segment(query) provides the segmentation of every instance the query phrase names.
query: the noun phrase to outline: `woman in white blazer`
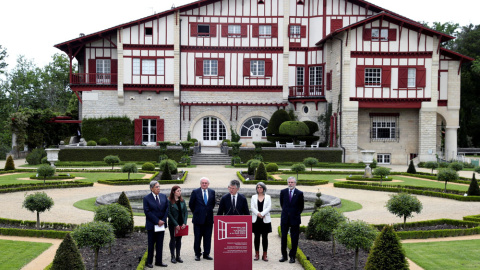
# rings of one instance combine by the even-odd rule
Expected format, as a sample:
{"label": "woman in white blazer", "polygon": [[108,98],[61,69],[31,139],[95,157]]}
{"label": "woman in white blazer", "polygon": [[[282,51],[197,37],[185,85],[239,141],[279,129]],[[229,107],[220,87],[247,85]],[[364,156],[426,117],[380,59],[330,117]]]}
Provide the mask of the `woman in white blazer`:
{"label": "woman in white blazer", "polygon": [[262,240],[263,253],[262,260],[264,261],[268,261],[267,255],[268,243],[268,233],[272,233],[271,219],[270,215],[271,207],[271,196],[266,194],[267,188],[263,182],[259,182],[256,186],[256,193],[258,194],[252,196],[251,201],[252,223],[252,231],[254,235],[255,261],[259,260],[260,238],[261,236]]}

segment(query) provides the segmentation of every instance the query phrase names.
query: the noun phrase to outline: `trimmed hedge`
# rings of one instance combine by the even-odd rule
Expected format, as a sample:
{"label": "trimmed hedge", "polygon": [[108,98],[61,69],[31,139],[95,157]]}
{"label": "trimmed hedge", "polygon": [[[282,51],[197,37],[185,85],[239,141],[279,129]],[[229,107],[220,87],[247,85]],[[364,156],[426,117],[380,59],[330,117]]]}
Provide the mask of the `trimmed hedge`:
{"label": "trimmed hedge", "polygon": [[105,138],[111,143],[109,144],[118,145],[121,141],[123,145],[133,145],[134,141],[134,126],[133,121],[126,116],[120,117],[111,117],[99,118],[86,118],[82,120],[82,135],[85,139],[87,141],[93,140],[98,141],[103,138]]}
{"label": "trimmed hedge", "polygon": [[[36,228],[36,221],[22,220],[11,219],[5,218],[0,218],[0,224],[12,225],[17,226]],[[47,222],[41,222],[40,225],[42,228],[63,229],[71,229],[71,230],[77,227],[79,225],[75,224],[67,223]]]}
{"label": "trimmed hedge", "polygon": [[[286,180],[250,180],[246,181],[244,177],[242,176],[240,171],[237,171],[237,176],[243,184],[257,184],[258,182],[262,182],[269,185],[286,185],[288,184]],[[309,186],[322,185],[327,184],[330,182],[327,180],[299,180],[301,179],[297,180],[297,185]]]}
{"label": "trimmed hedge", "polygon": [[364,176],[353,176],[349,177],[346,177],[346,180],[355,181],[392,181],[392,178],[387,178],[381,179],[380,177],[366,178],[362,177]]}
{"label": "trimmed hedge", "polygon": [[7,228],[0,228],[0,235],[12,236],[33,237],[51,238],[58,239],[62,239],[64,238],[66,234],[70,233],[70,231],[65,231],[43,230],[27,229]]}
{"label": "trimmed hedge", "polygon": [[[98,180],[97,182],[102,184],[113,185],[145,185],[149,184],[151,180],[155,178],[159,173],[160,172],[155,172],[155,174],[151,177],[147,179],[129,179],[131,180],[126,179],[106,180]],[[183,184],[187,177],[189,171],[185,171],[183,177],[179,180],[160,180],[159,183],[162,184]]]}
{"label": "trimmed hedge", "polygon": [[[149,162],[153,160],[158,160],[161,151],[157,148],[153,149],[144,147],[139,147],[139,149],[129,149],[127,148],[123,149],[111,148],[95,147],[93,148],[83,148],[79,149],[77,148],[61,149],[59,153],[59,160],[63,162],[66,161],[102,161],[104,166],[108,166],[103,161],[104,157],[111,155],[116,155],[122,160]],[[177,149],[167,149],[166,153],[169,158],[179,162],[183,154],[183,150],[179,148]]]}
{"label": "trimmed hedge", "polygon": [[73,181],[69,182],[60,182],[48,183],[42,184],[44,183],[34,184],[21,184],[5,185],[1,185],[0,188],[0,193],[6,193],[22,191],[41,190],[45,189],[64,188],[71,188],[84,187],[93,186],[93,183],[84,182],[80,181]]}
{"label": "trimmed hedge", "polygon": [[[342,162],[342,150],[295,150],[297,149],[289,150],[278,150],[262,149],[261,155],[263,156],[264,161],[271,162],[276,162],[277,164],[281,162],[295,162],[293,163],[303,162],[304,158],[311,157],[317,158],[321,162]],[[255,154],[255,149],[251,148],[242,148],[239,153],[241,160],[249,160],[254,158]],[[231,150],[229,150],[229,154],[232,155]]]}
{"label": "trimmed hedge", "polygon": [[463,217],[463,220],[467,221],[480,222],[480,215],[469,215],[471,216],[467,216]]}
{"label": "trimmed hedge", "polygon": [[[45,180],[49,180],[70,179],[74,179],[75,177],[75,175],[69,175],[71,176],[63,175],[56,175],[58,176],[54,176],[46,177]],[[37,180],[44,180],[44,178],[42,177],[30,176],[30,179]]]}
{"label": "trimmed hedge", "polygon": [[[361,171],[305,171],[298,174],[315,174],[324,175],[322,174],[329,175],[333,175],[331,174],[338,175],[347,175],[345,174],[352,175],[362,175],[365,173]],[[281,173],[284,174],[296,174],[296,172],[288,170],[282,170]]]}
{"label": "trimmed hedge", "polygon": [[[298,246],[297,250],[296,257],[305,270],[314,270],[316,269],[307,258],[306,256],[300,248]],[[287,235],[287,245],[290,250],[292,248],[291,239],[290,235]],[[280,237],[282,236],[281,231],[281,227],[280,225],[277,229],[278,233]]]}

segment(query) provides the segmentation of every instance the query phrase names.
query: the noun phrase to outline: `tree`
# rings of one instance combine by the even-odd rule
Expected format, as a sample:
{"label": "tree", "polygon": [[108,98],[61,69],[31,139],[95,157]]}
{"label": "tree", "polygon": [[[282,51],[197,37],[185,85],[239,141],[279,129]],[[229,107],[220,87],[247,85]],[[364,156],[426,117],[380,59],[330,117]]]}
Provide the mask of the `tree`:
{"label": "tree", "polygon": [[[425,26],[437,31],[456,37],[458,36],[459,32],[460,26],[458,23],[448,22],[443,23],[439,22],[433,22],[433,26],[429,26],[428,23],[423,23]],[[455,42],[455,40],[452,40],[442,43],[442,47],[452,50]]]}
{"label": "tree", "polygon": [[377,236],[378,232],[374,227],[361,220],[355,221],[348,221],[340,224],[334,231],[334,233],[339,243],[343,244],[347,249],[355,249],[355,257],[354,270],[358,269],[358,254],[360,248],[367,251],[370,249],[374,241]]}
{"label": "tree", "polygon": [[383,228],[381,232],[377,237],[367,259],[365,269],[368,270],[384,269],[385,270],[408,270],[409,266],[408,262],[405,256],[405,252],[401,244],[400,239],[396,233],[391,225],[388,225]]}
{"label": "tree", "polygon": [[5,62],[5,58],[9,55],[7,55],[7,51],[6,48],[2,48],[2,45],[0,45],[0,74],[2,74],[6,71],[3,70],[9,65]]}
{"label": "tree", "polygon": [[428,161],[430,162],[426,162],[424,166],[426,168],[428,168],[432,170],[431,172],[433,175],[433,170],[439,167],[439,164],[438,163],[433,161]]}
{"label": "tree", "polygon": [[445,182],[445,186],[444,191],[446,193],[447,182],[457,180],[459,177],[458,173],[455,170],[448,168],[444,169],[439,170],[437,177],[439,181],[443,181]]}
{"label": "tree", "polygon": [[115,235],[120,238],[125,237],[127,234],[132,232],[131,219],[130,215],[127,209],[123,206],[117,203],[107,205],[103,205],[95,209],[94,221],[108,222],[113,225]]}
{"label": "tree", "polygon": [[453,162],[447,167],[450,168],[458,172],[459,171],[463,170],[464,166],[463,163],[457,162]]}
{"label": "tree", "polygon": [[84,270],[85,268],[81,255],[70,233],[68,233],[60,245],[56,252],[52,265],[50,269],[53,270]]}
{"label": "tree", "polygon": [[297,178],[296,178],[298,181],[298,173],[301,172],[305,171],[306,168],[304,164],[302,163],[297,163],[292,165],[291,170],[297,174]]}
{"label": "tree", "polygon": [[309,130],[309,134],[307,134],[313,136],[315,132],[319,131],[319,127],[317,123],[313,121],[303,121],[303,123],[304,123],[308,126]]}
{"label": "tree", "polygon": [[305,166],[309,166],[311,167],[311,171],[313,171],[313,166],[314,166],[319,163],[318,159],[312,157],[308,157],[303,160],[303,164],[305,164]]}
{"label": "tree", "polygon": [[382,183],[383,177],[387,177],[390,173],[390,168],[382,167],[378,167],[374,169],[373,174],[381,177],[380,185],[382,185]]}
{"label": "tree", "polygon": [[118,204],[124,206],[130,214],[131,221],[130,228],[131,226],[131,230],[133,233],[134,225],[134,220],[133,213],[129,199],[125,193],[125,192],[122,191],[121,195],[120,195],[118,200]]}
{"label": "tree", "polygon": [[407,170],[407,173],[414,174],[416,174],[416,170],[414,164],[413,165],[413,160],[410,160],[409,166]]}
{"label": "tree", "polygon": [[135,173],[139,171],[138,170],[137,167],[135,163],[128,163],[124,165],[121,169],[121,171],[125,173],[125,172],[128,173],[128,180],[130,180],[130,175],[131,173]]}
{"label": "tree", "polygon": [[480,191],[478,183],[475,177],[475,173],[473,173],[473,174],[469,188],[467,192],[467,195],[470,196],[480,196]]}
{"label": "tree", "polygon": [[289,115],[285,110],[281,109],[276,111],[272,114],[272,115],[269,121],[266,132],[268,136],[274,135],[279,135],[279,128],[282,123],[286,121],[290,121],[292,120]]}
{"label": "tree", "polygon": [[263,162],[260,162],[260,163],[257,168],[255,174],[255,180],[268,180],[268,177],[267,172],[265,166]]}
{"label": "tree", "polygon": [[114,243],[115,239],[114,230],[112,225],[108,223],[104,222],[90,222],[79,226],[72,232],[72,236],[79,248],[87,247],[93,249],[95,254],[94,265],[94,270],[98,269],[98,255],[100,248],[101,248]]}
{"label": "tree", "polygon": [[52,198],[48,196],[45,192],[36,192],[36,193],[28,195],[25,199],[22,206],[28,210],[32,212],[37,212],[37,220],[36,227],[39,228],[40,226],[40,219],[39,215],[43,212],[50,209],[54,204],[54,202]]}
{"label": "tree", "polygon": [[46,182],[46,178],[49,177],[53,176],[55,173],[55,168],[47,164],[41,164],[37,169],[37,173],[39,177],[43,177],[44,181],[44,185]]}
{"label": "tree", "polygon": [[320,209],[311,217],[306,230],[306,237],[309,239],[313,239],[319,241],[332,241],[332,255],[336,254],[335,253],[335,236],[333,233],[334,231],[339,225],[347,220],[345,216],[341,213],[337,209],[330,206],[328,206]]}
{"label": "tree", "polygon": [[170,167],[168,166],[164,166],[164,170],[162,172],[161,176],[161,180],[172,180],[172,176],[170,171]]}
{"label": "tree", "polygon": [[4,168],[5,171],[15,170],[15,166],[13,158],[11,155],[9,155],[6,161]]}
{"label": "tree", "polygon": [[118,156],[110,155],[109,155],[104,158],[104,162],[110,165],[111,163],[112,167],[112,171],[114,168],[114,164],[119,163],[121,162]]}
{"label": "tree", "polygon": [[[45,66],[40,73],[41,97],[47,107],[57,112],[64,113],[66,112],[71,94],[72,93],[68,85],[69,83],[69,73],[70,65],[69,60],[66,55],[58,53],[52,56],[52,62]],[[75,70],[76,66],[71,69]]]}
{"label": "tree", "polygon": [[413,216],[413,212],[419,214],[423,207],[422,203],[415,197],[409,194],[405,193],[396,194],[390,195],[390,199],[387,201],[386,206],[389,212],[399,217],[403,217],[404,223],[404,227],[405,229],[406,219]]}

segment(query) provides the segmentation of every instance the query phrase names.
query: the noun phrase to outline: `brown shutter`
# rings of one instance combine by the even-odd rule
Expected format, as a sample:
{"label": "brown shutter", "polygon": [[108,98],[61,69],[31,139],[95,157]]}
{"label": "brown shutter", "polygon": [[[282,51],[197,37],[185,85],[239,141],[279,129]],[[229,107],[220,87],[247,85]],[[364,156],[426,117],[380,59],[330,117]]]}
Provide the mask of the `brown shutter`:
{"label": "brown shutter", "polygon": [[198,30],[197,25],[199,24],[195,23],[192,23],[190,24],[191,30],[190,36],[194,37],[198,36]]}
{"label": "brown shutter", "polygon": [[228,24],[222,24],[221,27],[221,36],[224,37],[228,37]]}
{"label": "brown shutter", "polygon": [[407,88],[408,86],[408,68],[404,67],[400,67],[398,70],[398,87],[401,88]]}
{"label": "brown shutter", "polygon": [[271,32],[272,32],[271,34],[272,38],[277,38],[278,36],[278,25],[276,24],[272,24],[271,27]]}
{"label": "brown shutter", "polygon": [[416,72],[416,87],[426,87],[426,69],[423,67],[417,67]]}
{"label": "brown shutter", "polygon": [[356,87],[363,87],[365,84],[364,78],[365,74],[365,68],[362,66],[358,66],[356,70]]}
{"label": "brown shutter", "polygon": [[326,88],[327,90],[331,90],[332,88],[332,71],[329,72],[325,75],[327,75],[326,78]]}
{"label": "brown shutter", "polygon": [[252,24],[252,37],[259,37],[259,26],[258,24],[254,24],[253,26]]}
{"label": "brown shutter", "polygon": [[216,37],[217,28],[217,24],[212,24],[208,25],[210,26],[210,31],[209,33],[210,37]]}
{"label": "brown shutter", "polygon": [[95,78],[96,76],[96,59],[89,59],[88,62],[89,67],[88,70],[89,75],[88,78],[88,82],[91,84],[95,84],[96,82]]}
{"label": "brown shutter", "polygon": [[142,143],[142,119],[134,119],[134,145],[141,145]]}
{"label": "brown shutter", "polygon": [[246,24],[242,24],[241,27],[241,37],[247,37],[247,31],[248,25]]}
{"label": "brown shutter", "polygon": [[300,34],[301,38],[306,38],[306,26],[302,25],[301,28]]}
{"label": "brown shutter", "polygon": [[199,58],[197,60],[196,58],[195,67],[195,76],[203,76],[203,59]]}
{"label": "brown shutter", "polygon": [[243,62],[243,76],[249,77],[250,75],[250,59],[244,59]]}
{"label": "brown shutter", "polygon": [[164,119],[157,119],[157,141],[164,141]]}
{"label": "brown shutter", "polygon": [[371,39],[372,29],[368,28],[370,29],[363,29],[363,40],[366,41],[370,41]]}
{"label": "brown shutter", "polygon": [[396,33],[396,29],[388,29],[388,40],[391,41],[395,41],[397,40]]}
{"label": "brown shutter", "polygon": [[265,59],[265,77],[272,77],[273,73],[273,64],[271,59]]}
{"label": "brown shutter", "polygon": [[382,87],[390,87],[391,85],[391,67],[382,67]]}
{"label": "brown shutter", "polygon": [[225,59],[218,59],[218,76],[225,76]]}
{"label": "brown shutter", "polygon": [[118,60],[116,59],[111,59],[111,82],[112,84],[116,84],[117,82],[118,64]]}

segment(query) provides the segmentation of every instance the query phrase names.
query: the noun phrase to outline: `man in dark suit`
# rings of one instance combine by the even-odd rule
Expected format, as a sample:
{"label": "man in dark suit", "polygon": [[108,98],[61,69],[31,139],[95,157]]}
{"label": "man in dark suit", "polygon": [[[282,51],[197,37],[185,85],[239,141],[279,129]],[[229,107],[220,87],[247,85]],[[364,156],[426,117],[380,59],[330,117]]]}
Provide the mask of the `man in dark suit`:
{"label": "man in dark suit", "polygon": [[281,190],[280,197],[280,202],[282,210],[281,215],[281,248],[282,258],[278,261],[282,262],[287,261],[287,235],[290,228],[292,247],[289,253],[290,258],[289,263],[295,263],[295,259],[296,255],[299,237],[299,229],[301,222],[301,214],[304,208],[304,199],[303,192],[295,188],[297,181],[295,177],[290,177],[287,179],[288,187],[289,188]]}
{"label": "man in dark suit", "polygon": [[193,215],[192,222],[194,225],[194,244],[195,260],[199,261],[202,254],[200,244],[203,237],[203,258],[209,260],[214,260],[210,255],[212,234],[214,219],[213,214],[213,210],[215,206],[215,191],[208,188],[210,183],[208,178],[202,177],[200,180],[201,187],[192,191],[189,203],[189,207]]}
{"label": "man in dark suit", "polygon": [[148,253],[146,266],[153,269],[154,244],[155,246],[155,266],[167,267],[167,265],[162,263],[162,258],[164,235],[166,227],[166,221],[168,214],[169,205],[166,195],[160,193],[160,184],[156,181],[150,181],[150,187],[151,193],[143,198],[143,206],[146,219],[146,228],[148,235]]}
{"label": "man in dark suit", "polygon": [[228,187],[230,193],[223,195],[220,201],[218,210],[217,215],[250,215],[247,201],[244,195],[238,193],[240,186],[240,182],[237,180],[232,180]]}

